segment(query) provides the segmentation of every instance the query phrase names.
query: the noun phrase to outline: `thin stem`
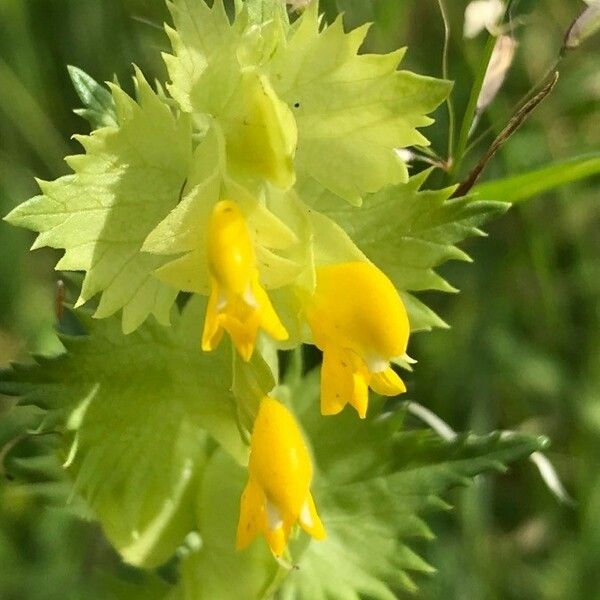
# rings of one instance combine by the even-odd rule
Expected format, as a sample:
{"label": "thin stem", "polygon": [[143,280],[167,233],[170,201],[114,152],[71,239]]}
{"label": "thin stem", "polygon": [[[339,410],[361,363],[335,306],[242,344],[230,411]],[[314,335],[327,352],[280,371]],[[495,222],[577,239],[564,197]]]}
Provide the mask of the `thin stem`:
{"label": "thin stem", "polygon": [[[449,48],[451,32],[449,20],[444,0],[437,0],[444,27],[444,43],[442,59],[442,75],[445,80],[449,80]],[[446,100],[449,121],[448,140],[448,145],[447,156],[451,158],[454,148],[455,126],[455,111],[451,93]]]}
{"label": "thin stem", "polygon": [[469,137],[477,108],[477,104],[487,70],[496,42],[496,38],[492,35],[490,35],[485,47],[483,56],[478,69],[471,91],[469,99],[461,125],[458,142],[451,171],[451,175],[457,174],[463,160]]}
{"label": "thin stem", "polygon": [[302,345],[292,350],[287,353],[289,362],[288,362],[285,374],[285,382],[289,385],[297,384],[302,379],[304,368],[303,348]]}
{"label": "thin stem", "polygon": [[511,119],[506,126],[496,138],[488,150],[465,179],[454,192],[453,197],[458,197],[466,195],[476,183],[486,166],[496,153],[513,134],[519,129],[532,113],[539,105],[551,92],[558,81],[559,75],[558,70],[540,91],[523,106]]}
{"label": "thin stem", "polygon": [[413,146],[414,150],[420,152],[420,153],[429,157],[439,162],[444,162],[442,158],[429,146]]}
{"label": "thin stem", "polygon": [[444,170],[448,169],[446,163],[441,159],[436,160],[428,156],[423,155],[415,152],[413,152],[413,161],[419,161],[440,169]]}

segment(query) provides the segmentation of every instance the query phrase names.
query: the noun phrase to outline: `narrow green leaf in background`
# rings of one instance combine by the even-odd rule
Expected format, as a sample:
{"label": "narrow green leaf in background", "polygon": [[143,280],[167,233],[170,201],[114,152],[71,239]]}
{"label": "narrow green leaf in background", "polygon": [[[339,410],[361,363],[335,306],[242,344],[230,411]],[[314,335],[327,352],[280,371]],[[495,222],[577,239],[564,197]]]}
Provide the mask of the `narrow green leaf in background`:
{"label": "narrow green leaf in background", "polygon": [[529,199],[535,196],[552,190],[558,187],[589,177],[600,174],[600,153],[593,153],[559,162],[519,175],[480,184],[473,189],[473,194],[478,194],[479,198],[512,203]]}

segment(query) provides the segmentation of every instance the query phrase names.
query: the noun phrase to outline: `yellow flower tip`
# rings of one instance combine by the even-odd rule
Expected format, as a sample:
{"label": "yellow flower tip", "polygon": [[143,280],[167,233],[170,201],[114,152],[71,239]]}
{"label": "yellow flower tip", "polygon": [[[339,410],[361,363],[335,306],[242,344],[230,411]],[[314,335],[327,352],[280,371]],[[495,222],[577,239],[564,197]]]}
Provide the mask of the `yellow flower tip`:
{"label": "yellow flower tip", "polygon": [[211,215],[208,228],[208,264],[210,273],[211,287],[202,339],[202,350],[211,351],[217,347],[225,330],[229,334],[239,354],[247,361],[251,358],[259,329],[263,329],[275,339],[281,341],[288,338],[288,334],[278,317],[266,292],[260,284],[254,248],[244,216],[235,202],[228,200],[223,200],[216,203]]}
{"label": "yellow flower tip", "polygon": [[368,406],[368,391],[369,387],[379,394],[393,396],[406,391],[405,385],[389,364],[391,360],[406,353],[410,329],[407,312],[399,295],[389,279],[370,262],[352,262],[325,266],[317,268],[316,287],[313,297],[307,301],[306,313],[315,343],[324,352],[321,382],[321,412],[325,415],[337,414],[348,404],[354,407],[362,419],[366,417]]}
{"label": "yellow flower tip", "polygon": [[313,497],[310,493],[304,505],[299,518],[300,524],[304,531],[319,541],[326,539],[326,532],[323,524],[317,512]]}
{"label": "yellow flower tip", "polygon": [[405,384],[395,371],[389,366],[383,371],[371,374],[370,387],[378,394],[386,396],[395,396],[406,392]]}
{"label": "yellow flower tip", "polygon": [[325,530],[317,512],[310,490],[313,471],[309,452],[301,432],[293,416],[285,406],[273,399],[264,398],[261,403],[252,433],[249,466],[249,480],[242,495],[236,541],[236,547],[241,550],[247,547],[258,534],[263,534],[273,554],[279,558],[285,550],[293,527],[297,522],[310,536],[320,540],[325,538]]}

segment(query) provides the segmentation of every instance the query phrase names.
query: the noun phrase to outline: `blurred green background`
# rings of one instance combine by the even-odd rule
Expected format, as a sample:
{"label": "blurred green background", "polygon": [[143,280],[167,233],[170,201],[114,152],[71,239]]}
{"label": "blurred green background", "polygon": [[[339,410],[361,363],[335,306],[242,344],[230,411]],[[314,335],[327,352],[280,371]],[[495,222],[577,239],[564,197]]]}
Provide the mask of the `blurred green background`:
{"label": "blurred green background", "polygon": [[[462,292],[457,296],[431,295],[427,298],[453,329],[414,336],[410,352],[420,363],[408,382],[410,398],[431,408],[457,430],[520,429],[549,435],[553,441],[549,455],[577,506],[562,505],[549,493],[531,462],[515,466],[504,476],[478,479],[473,487],[454,492],[455,511],[433,519],[438,541],[418,549],[440,570],[435,578],[423,579],[420,597],[430,599],[600,599],[600,226],[600,185],[592,179],[528,201],[488,228],[491,237],[467,245],[475,264],[450,264],[443,272]],[[52,179],[68,171],[62,157],[79,150],[69,136],[87,131],[87,124],[71,112],[80,104],[67,76],[66,64],[77,65],[99,80],[117,79],[129,90],[133,61],[148,75],[166,79],[159,52],[168,46],[160,25],[169,18],[162,0],[0,0],[0,214],[37,193],[34,177]],[[108,579],[123,568],[96,528],[52,504],[52,498],[62,498],[61,489],[47,479],[47,469],[10,480],[3,471],[0,483],[0,600],[44,600],[110,597]],[[560,81],[555,91],[494,160],[486,174],[487,178],[519,173],[556,160],[600,150],[600,45],[594,40],[562,60]],[[50,249],[28,253],[34,236],[0,222],[0,367],[27,356],[26,351],[56,352],[61,348],[53,335],[56,255]],[[488,110],[479,129],[492,131],[469,157],[473,162],[511,115],[514,105],[552,66],[570,22],[585,5],[578,0],[523,0],[514,2],[519,48],[512,71],[501,93]],[[375,21],[368,42],[369,49],[384,51],[408,45],[405,67],[427,74],[441,76],[443,26],[436,0],[329,0],[321,2],[330,17],[343,10],[349,25]],[[466,42],[461,38],[465,0],[447,0],[451,27],[450,76],[457,81],[454,95],[457,114],[462,115],[487,35]],[[5,446],[15,436],[1,419],[12,401],[0,399],[0,459],[18,464],[19,456],[35,453],[36,439]],[[444,154],[447,142],[446,112],[441,108],[436,125],[427,132],[439,154]]]}

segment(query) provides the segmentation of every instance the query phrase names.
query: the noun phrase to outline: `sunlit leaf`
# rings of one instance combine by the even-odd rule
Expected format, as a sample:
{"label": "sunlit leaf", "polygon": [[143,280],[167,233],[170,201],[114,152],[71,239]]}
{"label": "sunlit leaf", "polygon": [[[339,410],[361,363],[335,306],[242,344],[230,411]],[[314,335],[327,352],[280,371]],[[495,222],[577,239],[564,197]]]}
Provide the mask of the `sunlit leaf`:
{"label": "sunlit leaf", "polygon": [[[39,359],[37,364],[4,372],[0,378],[0,392],[21,396],[23,405],[33,404],[63,415],[65,432],[64,462],[75,479],[75,488],[86,500],[102,524],[107,536],[128,562],[138,565],[154,566],[170,557],[188,532],[194,527],[193,507],[199,477],[206,459],[209,435],[241,463],[245,462],[248,453],[239,434],[234,397],[230,389],[232,374],[231,350],[225,343],[218,351],[208,354],[199,350],[199,334],[205,303],[192,300],[171,329],[150,322],[128,336],[123,336],[116,319],[92,320],[87,312],[77,311],[90,334],[80,337],[62,337],[68,353],[51,360]],[[259,372],[266,370],[256,353],[251,364]]]}
{"label": "sunlit leaf", "polygon": [[170,308],[178,292],[152,277],[152,272],[164,262],[161,257],[140,252],[142,244],[147,235],[176,205],[189,168],[191,157],[190,121],[185,117],[176,118],[137,72],[138,103],[116,87],[111,88],[119,125],[99,129],[89,136],[78,138],[87,153],[66,159],[75,173],[51,182],[39,182],[43,194],[19,206],[6,217],[9,223],[40,232],[33,248],[47,246],[66,250],[56,267],[62,270],[80,270],[86,272],[78,304],[82,304],[101,292],[100,301],[95,316],[106,317],[123,308],[123,329],[127,332],[134,331],[151,313],[162,323],[168,323]]}

